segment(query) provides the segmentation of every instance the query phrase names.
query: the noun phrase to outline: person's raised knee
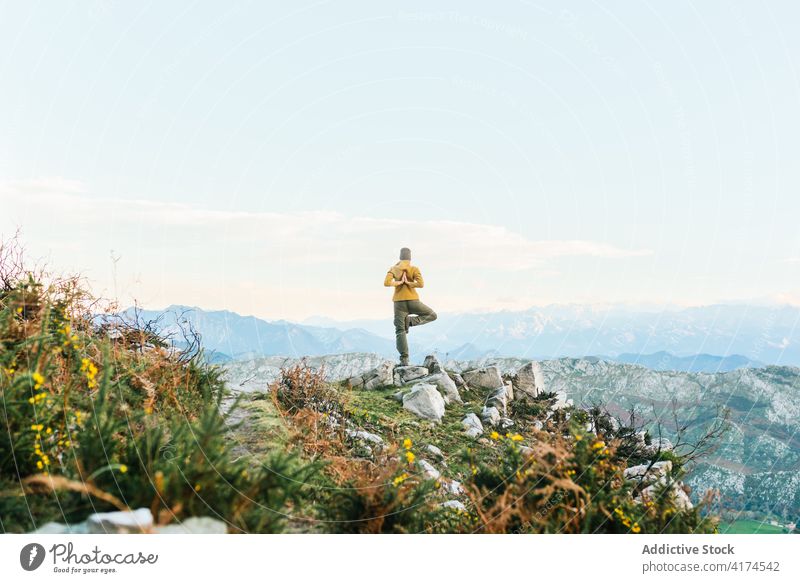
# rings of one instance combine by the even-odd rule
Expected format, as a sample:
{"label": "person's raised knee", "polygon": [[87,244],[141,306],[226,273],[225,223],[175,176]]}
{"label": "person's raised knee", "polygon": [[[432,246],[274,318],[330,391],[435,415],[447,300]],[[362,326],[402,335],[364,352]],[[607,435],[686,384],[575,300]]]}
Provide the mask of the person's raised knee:
{"label": "person's raised knee", "polygon": [[428,319],[432,322],[432,321],[436,320],[438,316],[437,315],[436,313],[432,311]]}

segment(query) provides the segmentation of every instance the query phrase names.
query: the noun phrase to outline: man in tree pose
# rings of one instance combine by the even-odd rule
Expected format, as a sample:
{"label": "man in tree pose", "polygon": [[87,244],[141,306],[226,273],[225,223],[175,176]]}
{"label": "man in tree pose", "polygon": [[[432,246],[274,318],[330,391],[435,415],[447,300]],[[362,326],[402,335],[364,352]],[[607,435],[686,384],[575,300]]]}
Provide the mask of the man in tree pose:
{"label": "man in tree pose", "polygon": [[419,268],[411,264],[411,250],[403,247],[400,252],[400,261],[390,268],[385,277],[384,286],[389,287],[394,287],[393,301],[394,305],[394,322],[396,337],[396,346],[400,356],[400,366],[407,366],[409,361],[407,335],[409,327],[426,324],[437,319],[436,313],[420,301],[416,289],[424,287],[424,281]]}

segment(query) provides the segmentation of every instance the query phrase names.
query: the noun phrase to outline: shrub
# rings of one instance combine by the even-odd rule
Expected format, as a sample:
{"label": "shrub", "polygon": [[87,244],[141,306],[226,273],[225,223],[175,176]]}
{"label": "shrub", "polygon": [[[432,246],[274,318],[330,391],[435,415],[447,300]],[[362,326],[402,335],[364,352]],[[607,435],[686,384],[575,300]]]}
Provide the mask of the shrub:
{"label": "shrub", "polygon": [[505,444],[502,455],[493,462],[476,461],[469,449],[465,455],[472,469],[468,492],[480,522],[478,530],[482,532],[581,533],[645,533],[714,532],[716,523],[702,516],[702,507],[681,511],[669,496],[661,495],[638,503],[633,497],[632,484],[623,478],[624,462],[617,455],[616,446],[584,431],[577,423],[572,423],[569,438],[557,433],[533,441],[532,452],[524,455],[511,434],[501,439]]}
{"label": "shrub", "polygon": [[347,533],[413,533],[428,530],[436,523],[436,511],[428,496],[440,486],[436,481],[425,478],[416,463],[416,457],[411,448],[411,443],[409,439],[399,453],[396,447],[377,462],[349,463],[336,486],[332,490],[326,503],[322,505],[320,514],[330,532]]}
{"label": "shrub", "polygon": [[80,521],[90,512],[141,507],[149,507],[159,524],[195,515],[213,516],[227,522],[231,531],[274,532],[281,530],[286,512],[301,499],[304,484],[319,468],[319,464],[306,464],[279,450],[257,460],[243,458],[233,453],[234,444],[226,438],[231,428],[220,408],[225,388],[218,371],[204,363],[199,352],[188,358],[148,335],[147,343],[138,342],[142,335],[115,335],[95,325],[88,297],[73,280],[47,285],[29,275],[13,283],[6,281],[0,293],[0,393],[3,427],[0,437],[0,512],[4,531],[26,531],[47,520]]}

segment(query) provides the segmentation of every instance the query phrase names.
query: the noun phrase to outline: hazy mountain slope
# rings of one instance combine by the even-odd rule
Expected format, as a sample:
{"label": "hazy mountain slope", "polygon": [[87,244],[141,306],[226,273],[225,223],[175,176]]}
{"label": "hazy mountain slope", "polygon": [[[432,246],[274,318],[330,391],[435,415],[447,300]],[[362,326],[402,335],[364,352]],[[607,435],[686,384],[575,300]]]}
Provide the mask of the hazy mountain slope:
{"label": "hazy mountain slope", "polygon": [[[267,321],[251,316],[242,316],[230,311],[210,311],[183,306],[171,306],[162,311],[141,310],[138,317],[142,320],[154,320],[160,317],[159,328],[166,332],[175,332],[180,339],[178,321],[188,321],[201,335],[204,349],[234,358],[268,355],[315,355],[351,352],[378,352],[389,353],[394,350],[394,343],[365,331],[356,329],[345,330],[301,325],[283,321]],[[132,317],[132,308],[125,311],[127,317]]]}
{"label": "hazy mountain slope", "polygon": [[652,354],[640,354],[624,353],[614,357],[600,357],[609,360],[624,363],[641,365],[653,370],[663,371],[668,370],[683,372],[704,372],[709,373],[726,372],[745,367],[757,368],[764,364],[741,355],[732,355],[723,357],[707,354],[699,354],[688,356],[677,356],[663,350]]}
{"label": "hazy mountain slope", "polygon": [[[576,305],[534,307],[528,310],[470,314],[453,314],[446,311],[445,306],[435,306],[440,316],[436,322],[411,331],[411,348],[422,354],[435,350],[446,353],[468,343],[475,352],[490,352],[503,355],[542,358],[556,358],[564,356],[608,355],[615,358],[624,353],[643,354],[665,351],[682,356],[700,354],[727,355],[741,355],[752,361],[782,365],[800,365],[800,308],[789,306],[714,305],[676,310],[638,311],[622,307],[601,307]],[[387,307],[387,320],[357,321],[359,327],[391,340],[390,312]],[[331,320],[308,319],[332,325]],[[676,363],[681,370],[684,363]],[[733,368],[728,362],[724,368]],[[339,323],[340,328],[348,323]]]}

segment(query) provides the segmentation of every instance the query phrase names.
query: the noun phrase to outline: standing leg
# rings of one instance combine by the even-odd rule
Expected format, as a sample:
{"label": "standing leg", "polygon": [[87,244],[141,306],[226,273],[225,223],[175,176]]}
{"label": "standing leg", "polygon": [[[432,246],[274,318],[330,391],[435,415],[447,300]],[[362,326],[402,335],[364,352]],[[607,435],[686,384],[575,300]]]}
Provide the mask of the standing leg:
{"label": "standing leg", "polygon": [[400,358],[401,365],[408,365],[408,349],[406,323],[406,318],[408,315],[407,301],[394,301],[394,322],[396,338],[396,345]]}
{"label": "standing leg", "polygon": [[434,321],[437,319],[437,315],[434,310],[433,310],[418,300],[411,300],[407,302],[409,305],[407,309],[409,314],[415,314],[409,318],[409,327],[423,325]]}

